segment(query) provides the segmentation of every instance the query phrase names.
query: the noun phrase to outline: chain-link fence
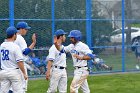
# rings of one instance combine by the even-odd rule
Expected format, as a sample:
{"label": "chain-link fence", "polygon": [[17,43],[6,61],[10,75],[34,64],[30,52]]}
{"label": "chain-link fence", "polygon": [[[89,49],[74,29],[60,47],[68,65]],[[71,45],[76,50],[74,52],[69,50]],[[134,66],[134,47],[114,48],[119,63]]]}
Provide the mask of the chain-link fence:
{"label": "chain-link fence", "polygon": [[[77,29],[81,31],[83,35],[82,37],[82,41],[88,44],[95,54],[97,54],[100,59],[103,59],[104,63],[103,64],[113,68],[111,69],[107,69],[100,67],[101,65],[94,64],[89,62],[90,66],[89,66],[92,73],[97,72],[101,72],[120,71],[125,71],[136,70],[135,65],[137,64],[137,60],[135,56],[135,52],[131,50],[131,46],[135,38],[140,35],[140,22],[139,18],[140,10],[139,11],[140,1],[138,0],[83,0],[0,0],[0,28],[1,34],[0,39],[0,43],[2,43],[6,37],[5,30],[13,22],[16,27],[16,22],[22,21],[26,21],[31,27],[31,29],[25,37],[27,44],[30,45],[31,43],[31,37],[33,33],[37,33],[37,43],[35,48],[33,52],[34,52],[39,61],[46,65],[45,59],[48,54],[48,50],[52,44],[54,31],[58,29],[62,29],[69,33],[72,29]],[[73,72],[71,56],[68,55],[67,66],[69,74]],[[38,74],[44,74],[46,69],[45,70],[44,65],[40,65],[36,71],[40,71]],[[67,45],[70,43],[69,38],[67,38],[65,45]],[[38,73],[29,71],[31,75]],[[31,53],[29,56],[33,55]]]}

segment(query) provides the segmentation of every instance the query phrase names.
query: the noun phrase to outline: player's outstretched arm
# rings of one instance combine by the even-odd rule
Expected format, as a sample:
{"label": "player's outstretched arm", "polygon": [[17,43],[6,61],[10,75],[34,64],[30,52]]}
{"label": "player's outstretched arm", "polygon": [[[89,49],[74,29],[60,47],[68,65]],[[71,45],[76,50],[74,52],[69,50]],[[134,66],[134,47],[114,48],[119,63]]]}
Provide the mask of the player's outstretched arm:
{"label": "player's outstretched arm", "polygon": [[21,61],[17,63],[24,76],[24,79],[27,80],[28,78],[28,76],[27,76],[25,71],[23,62]]}
{"label": "player's outstretched arm", "polygon": [[24,55],[28,55],[34,47],[36,43],[36,37],[35,32],[32,36],[32,43],[29,47],[24,49],[23,52]]}
{"label": "player's outstretched arm", "polygon": [[89,60],[94,59],[95,55],[94,57],[94,54],[89,54],[82,56],[80,56],[76,54],[75,54],[72,56],[80,60]]}
{"label": "player's outstretched arm", "polygon": [[74,54],[73,57],[77,58],[79,60],[90,60],[91,58],[90,57],[86,55],[84,56],[80,56],[76,54]]}

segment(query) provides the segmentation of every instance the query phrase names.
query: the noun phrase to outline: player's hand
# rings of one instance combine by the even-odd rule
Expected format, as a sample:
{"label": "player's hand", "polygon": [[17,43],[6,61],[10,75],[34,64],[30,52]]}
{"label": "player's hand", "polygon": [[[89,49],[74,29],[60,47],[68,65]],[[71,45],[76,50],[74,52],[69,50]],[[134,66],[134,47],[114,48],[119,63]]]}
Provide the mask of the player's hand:
{"label": "player's hand", "polygon": [[32,42],[36,43],[36,35],[35,32],[32,36]]}
{"label": "player's hand", "polygon": [[50,80],[50,71],[47,71],[46,74],[46,80]]}
{"label": "player's hand", "polygon": [[76,54],[74,54],[73,57],[77,58],[79,60],[83,60],[83,57],[80,56]]}
{"label": "player's hand", "polygon": [[28,78],[28,77],[25,73],[24,75],[24,79],[27,80]]}

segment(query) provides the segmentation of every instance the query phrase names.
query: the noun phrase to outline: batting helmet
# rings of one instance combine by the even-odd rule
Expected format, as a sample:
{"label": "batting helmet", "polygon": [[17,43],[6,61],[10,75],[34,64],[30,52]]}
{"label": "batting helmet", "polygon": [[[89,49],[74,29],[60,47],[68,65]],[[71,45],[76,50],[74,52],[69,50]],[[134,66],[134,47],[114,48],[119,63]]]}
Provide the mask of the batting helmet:
{"label": "batting helmet", "polygon": [[72,32],[71,30],[68,36],[68,37],[72,37],[79,41],[81,40],[82,36],[81,32],[78,30],[72,30]]}

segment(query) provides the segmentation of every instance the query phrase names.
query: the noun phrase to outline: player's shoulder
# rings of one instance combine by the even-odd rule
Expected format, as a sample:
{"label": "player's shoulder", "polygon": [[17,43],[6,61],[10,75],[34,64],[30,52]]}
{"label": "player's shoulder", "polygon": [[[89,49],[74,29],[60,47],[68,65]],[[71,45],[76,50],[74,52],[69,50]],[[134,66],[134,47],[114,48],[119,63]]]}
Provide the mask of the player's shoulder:
{"label": "player's shoulder", "polygon": [[16,40],[18,40],[25,39],[19,34],[17,34],[17,36]]}
{"label": "player's shoulder", "polygon": [[1,46],[6,42],[4,42],[0,44],[0,46]]}
{"label": "player's shoulder", "polygon": [[69,44],[68,46],[64,46],[67,47],[74,47],[74,44]]}
{"label": "player's shoulder", "polygon": [[49,51],[50,50],[55,50],[56,48],[54,44],[50,47]]}
{"label": "player's shoulder", "polygon": [[[52,49],[56,49],[56,48],[54,44],[49,48]],[[61,46],[64,47],[64,45]]]}
{"label": "player's shoulder", "polygon": [[80,41],[78,44],[78,46],[87,47],[89,46],[84,43]]}
{"label": "player's shoulder", "polygon": [[3,46],[10,46],[11,49],[18,49],[20,47],[18,45],[13,42],[4,42],[0,45]]}
{"label": "player's shoulder", "polygon": [[17,44],[25,44],[26,42],[24,38],[20,35],[18,34],[16,39],[15,42]]}
{"label": "player's shoulder", "polygon": [[13,43],[13,47],[18,48],[20,47],[15,43]]}
{"label": "player's shoulder", "polygon": [[15,42],[15,43],[20,42],[23,40],[22,36],[18,34],[17,35]]}

